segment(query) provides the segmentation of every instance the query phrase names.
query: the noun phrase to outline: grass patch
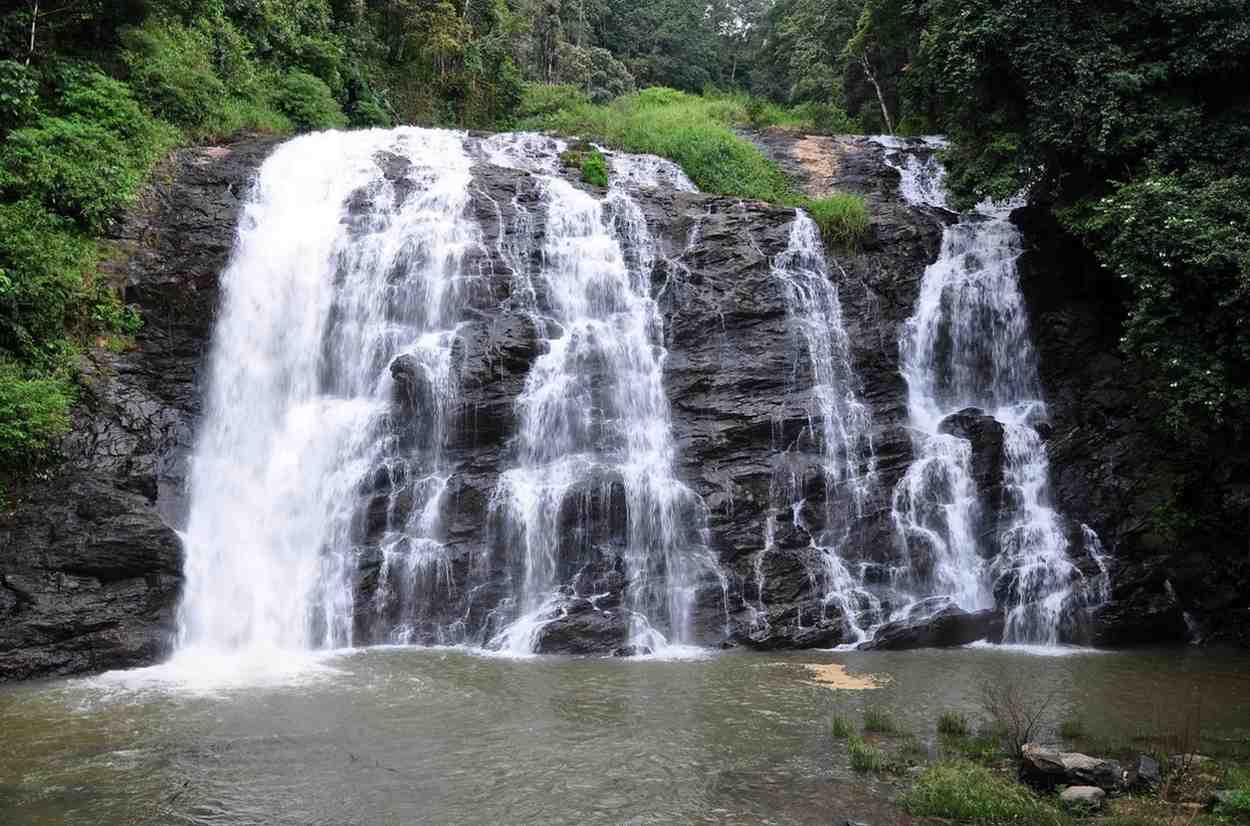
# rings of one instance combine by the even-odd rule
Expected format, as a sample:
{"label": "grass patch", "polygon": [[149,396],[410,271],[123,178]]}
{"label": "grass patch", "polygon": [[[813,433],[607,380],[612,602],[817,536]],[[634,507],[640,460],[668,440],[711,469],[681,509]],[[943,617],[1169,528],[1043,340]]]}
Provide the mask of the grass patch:
{"label": "grass patch", "polygon": [[885,764],[885,756],[881,750],[858,737],[850,737],[848,743],[851,767],[858,772],[864,773],[881,771]]}
{"label": "grass patch", "polygon": [[865,732],[888,734],[898,733],[899,729],[895,720],[888,712],[882,709],[871,707],[865,710],[863,728]]}
{"label": "grass patch", "polygon": [[820,227],[827,244],[853,247],[868,230],[869,216],[862,197],[838,193],[822,199],[810,199],[799,193],[779,166],[764,155],[756,146],[733,131],[732,125],[748,121],[744,98],[724,95],[697,96],[665,88],[651,88],[619,98],[606,105],[593,104],[583,95],[570,93],[560,102],[551,99],[551,88],[527,93],[542,98],[525,103],[522,110],[533,113],[521,120],[518,129],[553,132],[580,138],[624,151],[657,155],[677,162],[701,191],[770,202],[805,209]]}
{"label": "grass patch", "polygon": [[906,811],[914,816],[948,818],[959,822],[989,824],[1013,823],[1049,825],[1065,823],[1064,816],[1026,788],[981,766],[969,762],[957,761],[937,764],[927,769],[918,779],[915,785],[901,796],[900,803]]}
{"label": "grass patch", "polygon": [[942,742],[943,750],[951,756],[986,765],[1002,756],[1002,740],[996,733],[983,731],[973,735],[961,735],[942,734]]}
{"label": "grass patch", "polygon": [[969,733],[969,725],[967,719],[963,714],[956,712],[943,712],[938,719],[937,730],[940,734],[951,736],[964,737]]}
{"label": "grass patch", "polygon": [[835,714],[832,719],[832,733],[835,738],[842,739],[846,739],[852,736],[853,732],[853,727],[851,721],[843,715],[839,714]]}

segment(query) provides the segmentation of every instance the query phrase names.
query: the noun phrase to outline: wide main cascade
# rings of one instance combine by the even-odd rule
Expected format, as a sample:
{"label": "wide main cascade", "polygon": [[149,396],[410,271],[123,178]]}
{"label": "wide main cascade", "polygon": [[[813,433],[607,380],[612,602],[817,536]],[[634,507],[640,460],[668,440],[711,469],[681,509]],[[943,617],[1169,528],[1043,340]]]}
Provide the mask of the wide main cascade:
{"label": "wide main cascade", "polygon": [[[222,279],[225,297],[215,333],[204,421],[193,458],[185,544],[187,584],[179,616],[181,650],[254,651],[335,647],[372,642],[469,643],[521,653],[540,649],[555,620],[598,623],[597,634],[634,653],[691,642],[690,611],[697,589],[723,581],[705,537],[703,501],[673,476],[674,451],[663,385],[663,322],[650,291],[658,248],[630,191],[658,185],[693,190],[679,170],[659,159],[617,156],[607,196],[595,196],[553,174],[564,145],[528,134],[481,140],[448,130],[403,130],[313,134],[284,144],[264,163],[245,213],[235,254]],[[457,497],[457,441],[474,416],[459,399],[465,325],[505,308],[532,324],[535,350],[515,406],[516,432],[507,445],[487,511],[490,541],[467,552],[449,541],[447,515]],[[515,234],[490,249],[472,201],[491,197],[475,187],[474,163],[521,169],[534,198],[511,205]],[[512,270],[499,284],[498,259]]]}
{"label": "wide main cascade", "polygon": [[[469,645],[516,654],[675,652],[732,638],[771,645],[870,644],[885,625],[922,622],[947,611],[1000,613],[1007,641],[1053,644],[1081,640],[1081,620],[1108,592],[1100,545],[1089,527],[1072,525],[1050,506],[1044,405],[1015,266],[1021,239],[1004,211],[984,206],[949,225],[898,342],[914,459],[896,484],[883,483],[874,438],[880,431],[857,368],[839,291],[852,278],[825,249],[815,222],[801,211],[768,214],[772,249],[751,274],[784,314],[785,391],[765,400],[777,413],[772,442],[749,445],[769,477],[744,568],[722,555],[716,536],[734,512],[712,513],[684,466],[666,388],[667,320],[695,281],[682,257],[721,253],[700,234],[714,212],[747,214],[743,205],[704,200],[676,166],[659,158],[609,153],[609,187],[599,190],[570,182],[568,144],[532,133],[478,137],[456,131],[404,129],[306,135],[279,146],[264,163],[244,211],[216,325],[204,411],[191,464],[184,593],[179,612],[180,652],[259,653],[382,643]],[[903,199],[919,209],[946,208],[933,144],[885,141],[886,162],[901,170]]]}

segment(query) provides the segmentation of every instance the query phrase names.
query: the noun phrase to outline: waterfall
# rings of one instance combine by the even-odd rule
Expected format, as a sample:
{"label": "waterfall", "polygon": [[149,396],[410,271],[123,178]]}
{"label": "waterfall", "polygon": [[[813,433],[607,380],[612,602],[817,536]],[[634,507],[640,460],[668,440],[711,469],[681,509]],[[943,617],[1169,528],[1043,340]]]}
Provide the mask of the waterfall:
{"label": "waterfall", "polygon": [[[893,494],[893,518],[903,549],[901,575],[914,600],[943,595],[966,611],[999,606],[1004,612],[1006,642],[1054,644],[1063,640],[1076,612],[1103,599],[1106,574],[1099,555],[1096,559],[1103,584],[1092,584],[1072,559],[1081,550],[1093,557],[1097,537],[1084,525],[1083,548],[1071,548],[1067,524],[1051,503],[1048,458],[1041,427],[1047,417],[1027,315],[1017,276],[1016,261],[1022,250],[1021,235],[1009,219],[1011,205],[984,203],[945,229],[938,259],[926,269],[913,315],[905,324],[899,343],[901,370],[908,387],[908,411],[916,457]],[[895,139],[878,139],[887,150],[887,161],[901,172],[900,193],[911,206],[947,208],[941,182],[943,171],[934,150],[944,145],[939,139],[912,143]],[[974,476],[974,444],[965,430],[970,417],[993,417],[987,429],[1001,432],[1001,490],[996,501],[987,501]]]}
{"label": "waterfall", "polygon": [[[442,579],[437,504],[448,475],[440,455],[455,391],[450,361],[466,251],[477,243],[477,228],[464,218],[471,168],[459,132],[400,130],[310,134],[285,143],[263,164],[242,218],[236,250],[221,280],[224,299],[216,324],[203,421],[191,461],[189,518],[184,536],[186,587],[179,613],[179,648],[262,651],[350,645],[353,637],[354,530],[363,485],[379,489],[389,504],[379,609],[403,617],[422,579]],[[402,422],[393,413],[394,398],[403,398],[413,418]]]}
{"label": "waterfall", "polygon": [[[776,464],[770,493],[773,513],[767,520],[765,542],[754,563],[757,590],[763,593],[765,556],[773,551],[777,514],[784,513],[811,536],[809,575],[822,597],[825,615],[842,622],[848,642],[864,640],[867,627],[879,622],[880,601],[864,584],[863,571],[848,568],[852,534],[876,488],[876,459],[871,432],[871,409],[860,399],[860,382],[853,366],[838,291],[830,275],[824,245],[815,222],[800,209],[792,222],[787,249],[772,262],[772,275],[783,288],[790,326],[795,336],[793,385],[804,395],[809,418],[805,429]],[[804,446],[815,446],[819,456],[817,468],[824,501],[814,508],[808,501]],[[762,598],[757,616],[764,616]]]}
{"label": "waterfall", "polygon": [[[564,144],[530,135],[503,135],[489,140],[486,149],[491,162],[539,173],[546,226],[539,277],[547,302],[532,308],[537,328],[545,332],[545,351],[534,361],[516,405],[520,422],[516,466],[502,473],[493,507],[504,527],[505,542],[520,576],[516,617],[490,644],[519,654],[538,650],[547,625],[565,616],[581,594],[575,581],[605,576],[604,566],[624,578],[628,647],[642,652],[693,642],[691,612],[701,582],[721,577],[705,536],[706,510],[701,499],[672,475],[675,455],[663,382],[662,318],[651,294],[651,273],[659,253],[631,187],[689,183],[670,163],[624,155],[612,157],[612,186],[602,198],[553,175]],[[579,535],[602,533],[603,522],[612,535],[594,548],[575,548]],[[582,530],[570,530],[568,508],[576,508],[574,523]]]}

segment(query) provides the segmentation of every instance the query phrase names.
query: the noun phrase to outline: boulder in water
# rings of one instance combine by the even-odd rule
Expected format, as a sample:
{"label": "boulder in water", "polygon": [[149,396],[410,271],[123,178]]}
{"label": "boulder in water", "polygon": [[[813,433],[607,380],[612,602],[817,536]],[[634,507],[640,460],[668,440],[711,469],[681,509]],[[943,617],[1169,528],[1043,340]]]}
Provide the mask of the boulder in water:
{"label": "boulder in water", "polygon": [[981,640],[1000,642],[1003,630],[1003,618],[1001,613],[992,609],[969,612],[949,603],[946,607],[926,616],[914,614],[905,619],[888,623],[879,628],[871,640],[860,645],[862,650],[901,650],[932,647],[950,647],[964,645]]}
{"label": "boulder in water", "polygon": [[628,620],[623,611],[600,611],[587,599],[574,599],[564,610],[562,614],[542,627],[538,633],[536,651],[545,654],[564,654],[579,655],[596,654],[607,655],[625,647],[628,636]]}

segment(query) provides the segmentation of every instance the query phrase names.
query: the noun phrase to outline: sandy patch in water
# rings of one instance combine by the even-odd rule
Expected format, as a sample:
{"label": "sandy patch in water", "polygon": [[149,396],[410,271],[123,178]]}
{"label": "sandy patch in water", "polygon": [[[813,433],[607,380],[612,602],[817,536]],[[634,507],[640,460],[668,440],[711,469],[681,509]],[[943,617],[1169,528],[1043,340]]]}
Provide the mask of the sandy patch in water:
{"label": "sandy patch in water", "polygon": [[857,690],[867,690],[880,688],[889,682],[889,677],[885,676],[862,674],[849,674],[844,665],[833,663],[828,664],[806,664],[805,668],[812,674],[813,682],[834,689]]}

